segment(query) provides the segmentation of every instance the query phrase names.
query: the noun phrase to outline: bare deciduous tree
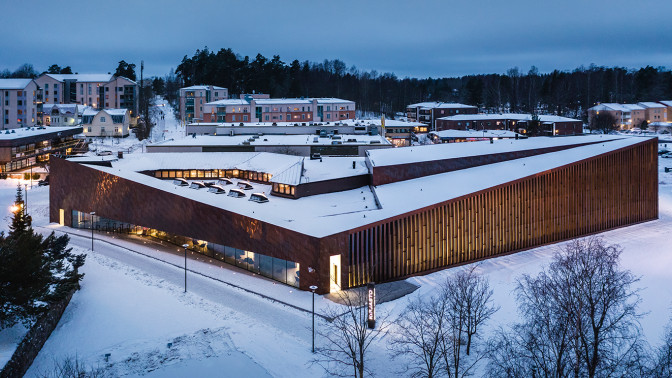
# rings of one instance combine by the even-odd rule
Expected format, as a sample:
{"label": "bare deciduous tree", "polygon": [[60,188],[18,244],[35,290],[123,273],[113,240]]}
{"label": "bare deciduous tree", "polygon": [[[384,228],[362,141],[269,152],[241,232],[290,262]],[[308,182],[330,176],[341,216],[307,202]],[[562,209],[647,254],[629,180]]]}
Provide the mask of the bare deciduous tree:
{"label": "bare deciduous tree", "polygon": [[443,286],[442,295],[446,304],[447,326],[443,335],[441,346],[445,372],[450,377],[465,377],[471,375],[476,364],[486,356],[485,352],[482,347],[474,351],[474,343],[482,326],[498,309],[492,302],[493,291],[490,289],[488,280],[476,273],[477,266],[475,265],[468,269],[460,271],[446,281]]}
{"label": "bare deciduous tree", "polygon": [[667,329],[663,340],[663,344],[659,347],[655,356],[654,357],[654,364],[650,376],[657,378],[663,378],[672,377],[672,321]]}
{"label": "bare deciduous tree", "polygon": [[521,314],[526,320],[514,326],[512,332],[500,334],[494,344],[510,343],[514,351],[493,349],[488,372],[492,375],[508,375],[509,370],[531,376],[536,374],[555,377],[572,376],[600,377],[605,376],[637,376],[646,360],[638,322],[640,315],[636,310],[639,300],[638,292],[631,287],[639,280],[627,270],[621,270],[618,265],[621,249],[616,245],[608,245],[600,237],[573,240],[556,254],[549,268],[535,277],[525,276],[520,280],[516,289]]}
{"label": "bare deciduous tree", "polygon": [[395,322],[396,328],[395,335],[390,342],[390,349],[393,354],[392,357],[403,356],[409,357],[409,363],[401,373],[406,373],[410,372],[412,377],[432,378],[438,376],[442,368],[441,348],[447,321],[445,297],[440,295],[424,299],[419,297],[411,300],[403,312]]}
{"label": "bare deciduous tree", "polygon": [[345,306],[331,306],[323,314],[325,318],[332,319],[332,322],[325,322],[317,329],[317,333],[322,341],[321,345],[316,347],[317,356],[312,362],[321,365],[330,376],[354,376],[358,378],[362,378],[366,375],[372,375],[366,364],[368,357],[367,351],[374,341],[381,338],[386,334],[389,324],[384,314],[376,314],[376,329],[369,329],[367,323],[367,292],[366,287],[361,287],[339,292],[340,301]]}

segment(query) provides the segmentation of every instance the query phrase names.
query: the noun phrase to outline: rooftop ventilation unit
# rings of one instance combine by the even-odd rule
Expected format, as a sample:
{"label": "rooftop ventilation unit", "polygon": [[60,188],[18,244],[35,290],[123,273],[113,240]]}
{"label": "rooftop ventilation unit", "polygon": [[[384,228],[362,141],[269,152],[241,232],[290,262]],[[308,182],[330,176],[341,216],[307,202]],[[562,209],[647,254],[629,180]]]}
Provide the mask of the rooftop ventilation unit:
{"label": "rooftop ventilation unit", "polygon": [[245,181],[239,181],[237,185],[238,187],[239,188],[245,190],[249,190],[253,189],[253,187],[249,182]]}
{"label": "rooftop ventilation unit", "polygon": [[234,188],[229,190],[228,196],[238,198],[242,198],[246,196],[244,192],[243,191],[239,189]]}
{"label": "rooftop ventilation unit", "polygon": [[182,178],[175,178],[172,183],[177,186],[189,186],[189,182],[186,180]]}
{"label": "rooftop ventilation unit", "polygon": [[233,183],[229,178],[223,177],[221,178],[219,178],[217,182],[217,185],[232,185]]}
{"label": "rooftop ventilation unit", "polygon": [[252,194],[251,195],[249,201],[251,201],[259,203],[265,203],[270,201],[264,193],[254,193]]}
{"label": "rooftop ventilation unit", "polygon": [[207,186],[202,182],[198,181],[193,181],[189,187],[189,188],[194,189],[198,189],[196,190],[203,188]]}
{"label": "rooftop ventilation unit", "polygon": [[208,192],[214,193],[217,194],[225,194],[226,192],[226,191],[222,186],[218,185],[213,185],[209,187]]}

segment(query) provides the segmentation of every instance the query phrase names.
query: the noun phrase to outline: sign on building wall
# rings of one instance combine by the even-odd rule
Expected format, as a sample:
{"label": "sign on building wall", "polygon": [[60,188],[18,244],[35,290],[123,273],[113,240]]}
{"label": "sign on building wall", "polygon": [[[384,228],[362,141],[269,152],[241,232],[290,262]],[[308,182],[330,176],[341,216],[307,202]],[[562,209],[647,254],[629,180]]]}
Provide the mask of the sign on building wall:
{"label": "sign on building wall", "polygon": [[373,329],[375,328],[375,283],[368,283],[367,288],[367,292],[368,314],[367,318],[368,328]]}

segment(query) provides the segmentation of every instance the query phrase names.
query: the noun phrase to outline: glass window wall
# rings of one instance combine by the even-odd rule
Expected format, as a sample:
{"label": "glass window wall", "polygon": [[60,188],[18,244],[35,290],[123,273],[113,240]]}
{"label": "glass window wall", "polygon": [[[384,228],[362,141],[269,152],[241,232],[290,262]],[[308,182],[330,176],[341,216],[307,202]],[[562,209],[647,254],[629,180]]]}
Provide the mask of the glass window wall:
{"label": "glass window wall", "polygon": [[112,220],[95,215],[92,217],[89,213],[72,210],[72,228],[89,229],[93,228],[98,231],[132,234],[159,239],[180,246],[184,244],[190,244],[189,249],[202,254],[263,276],[299,288],[299,264],[294,262],[268,256],[254,252],[194,239],[128,223]]}

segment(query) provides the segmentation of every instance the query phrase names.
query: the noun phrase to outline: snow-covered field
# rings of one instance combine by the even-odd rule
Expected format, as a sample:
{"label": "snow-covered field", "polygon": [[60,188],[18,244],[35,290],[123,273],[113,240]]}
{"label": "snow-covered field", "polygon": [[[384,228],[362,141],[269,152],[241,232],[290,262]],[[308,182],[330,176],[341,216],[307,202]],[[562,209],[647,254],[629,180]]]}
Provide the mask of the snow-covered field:
{"label": "snow-covered field", "polygon": [[[96,235],[95,253],[90,252],[90,233],[48,224],[48,187],[34,188],[28,192],[29,209],[38,230],[46,232],[53,230],[72,232],[71,244],[77,252],[88,254],[81,291],[77,292],[58,326],[31,367],[28,376],[48,371],[56,360],[73,355],[90,366],[108,366],[113,375],[163,377],[199,376],[292,377],[313,377],[324,375],[322,368],[311,364],[311,317],[309,311],[312,295],[229,267],[217,267],[190,258],[189,268],[218,280],[190,273],[187,294],[183,288],[184,272],[179,268],[153,258],[181,265],[182,258],[167,246],[119,240],[111,235]],[[663,167],[672,165],[672,159],[660,158],[660,220],[602,233],[608,243],[619,243],[624,249],[622,264],[640,276],[642,323],[645,335],[651,344],[657,345],[663,329],[672,314],[672,248],[667,238],[672,232],[672,173],[663,173]],[[550,262],[554,250],[561,245],[557,244],[481,262],[478,269],[488,276],[495,292],[495,300],[501,308],[489,323],[490,327],[509,324],[517,318],[516,305],[512,292],[516,279],[523,273],[535,273]],[[403,310],[409,297],[430,295],[448,277],[460,267],[408,279],[421,288],[408,296],[379,306],[377,311],[395,316]],[[370,365],[378,376],[395,376],[404,360],[390,360],[384,340],[372,346]],[[0,216],[7,218],[18,180],[0,181]],[[0,332],[0,358],[11,353],[12,343],[22,331]],[[167,112],[166,124],[155,141],[166,134],[176,137],[181,131],[171,112]],[[331,304],[328,300],[318,297],[317,309]],[[226,282],[241,286],[255,293],[231,287]],[[288,306],[256,294],[264,295],[292,305]],[[143,256],[128,249],[153,257]]]}

